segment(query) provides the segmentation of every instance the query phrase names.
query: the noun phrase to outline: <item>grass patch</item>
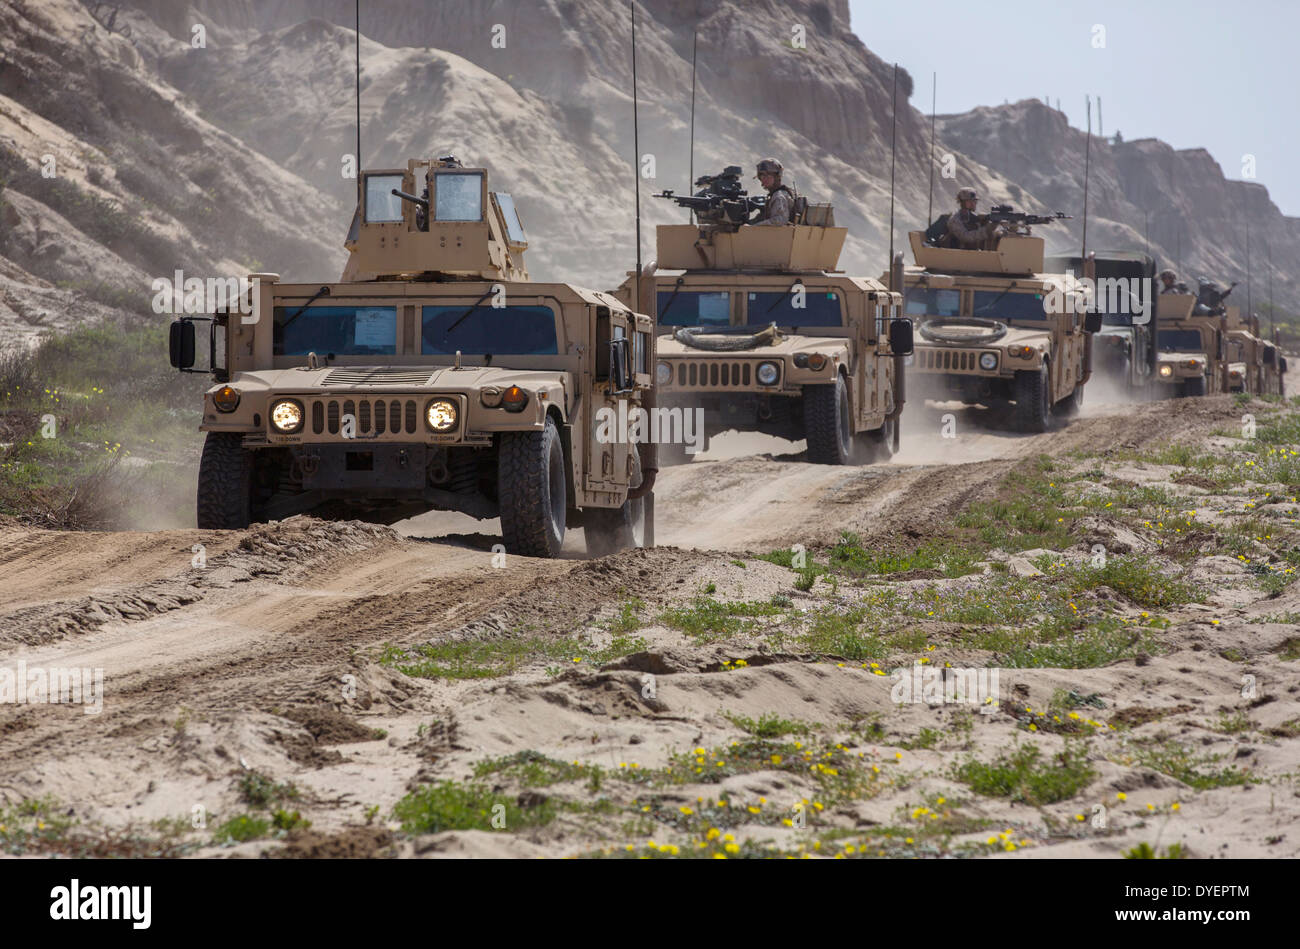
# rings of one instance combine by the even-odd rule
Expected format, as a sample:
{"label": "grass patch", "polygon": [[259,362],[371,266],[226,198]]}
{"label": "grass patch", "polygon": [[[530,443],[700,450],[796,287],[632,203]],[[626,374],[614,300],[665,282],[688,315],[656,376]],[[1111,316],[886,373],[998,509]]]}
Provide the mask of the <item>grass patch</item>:
{"label": "grass patch", "polygon": [[973,758],[955,768],[954,777],[979,794],[994,797],[1004,797],[1034,805],[1044,805],[1072,798],[1090,784],[1097,774],[1087,761],[1087,745],[1067,741],[1064,749],[1045,761],[1036,745],[1019,745],[1012,750],[1001,752],[993,762],[985,763]]}
{"label": "grass patch", "polygon": [[521,808],[514,798],[492,792],[481,784],[444,781],[437,784],[423,786],[409,793],[394,806],[393,818],[401,823],[403,831],[410,834],[436,833],[448,830],[511,831],[548,824],[557,814],[556,806],[547,798],[534,807]]}
{"label": "grass patch", "polygon": [[213,843],[240,843],[265,837],[270,833],[272,821],[249,812],[234,817],[219,825],[213,832]]}
{"label": "grass patch", "polygon": [[1195,756],[1189,747],[1171,739],[1161,740],[1157,739],[1137,748],[1125,763],[1136,763],[1167,775],[1197,790],[1243,785],[1251,782],[1252,778],[1245,770],[1230,766],[1219,768],[1212,767],[1222,759],[1220,755]]}
{"label": "grass patch", "polygon": [[666,610],[659,618],[660,623],[681,631],[701,642],[729,638],[755,631],[758,624],[751,621],[755,618],[783,615],[783,608],[770,602],[753,601],[737,602],[722,602],[708,596],[697,596],[690,605]]}
{"label": "grass patch", "polygon": [[739,715],[726,714],[727,719],[747,733],[759,738],[779,738],[788,735],[809,735],[811,730],[810,726],[796,720],[784,719],[773,713],[764,713],[757,719]]}

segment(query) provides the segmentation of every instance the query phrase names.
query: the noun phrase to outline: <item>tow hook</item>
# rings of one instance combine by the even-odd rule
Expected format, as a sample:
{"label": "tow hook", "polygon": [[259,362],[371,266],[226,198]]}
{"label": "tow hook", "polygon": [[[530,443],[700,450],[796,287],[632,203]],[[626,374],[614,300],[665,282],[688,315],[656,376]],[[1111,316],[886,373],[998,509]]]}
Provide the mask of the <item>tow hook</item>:
{"label": "tow hook", "polygon": [[409,462],[408,451],[405,449],[400,449],[397,454],[397,463],[400,468],[404,469],[408,467]]}
{"label": "tow hook", "polygon": [[309,477],[315,475],[319,467],[320,456],[313,454],[303,454],[299,456],[299,464],[304,475]]}

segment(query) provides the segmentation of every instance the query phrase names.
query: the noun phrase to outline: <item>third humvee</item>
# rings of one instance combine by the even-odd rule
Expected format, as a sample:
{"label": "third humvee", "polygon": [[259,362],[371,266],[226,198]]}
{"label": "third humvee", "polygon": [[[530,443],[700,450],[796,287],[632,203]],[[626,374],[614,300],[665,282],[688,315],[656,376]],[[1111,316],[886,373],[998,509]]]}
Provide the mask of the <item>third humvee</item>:
{"label": "third humvee", "polygon": [[[499,517],[507,552],[552,558],[560,552],[567,526],[583,526],[589,553],[598,554],[641,543],[652,524],[653,446],[635,445],[626,430],[629,417],[652,397],[653,322],[602,291],[531,280],[522,258],[528,244],[511,195],[489,190],[488,172],[448,157],[410,160],[406,167],[362,171],[358,206],[345,242],[349,257],[340,281],[325,284],[281,282],[278,274],[253,274],[238,308],[172,323],[171,363],[182,370],[212,372],[200,427],[207,435],[198,473],[198,527],[229,529],[306,512],[389,523],[430,510],[458,511],[479,518]],[[195,370],[195,321],[207,322],[208,368]]]}
{"label": "third humvee", "polygon": [[[695,212],[696,224],[658,226],[656,269],[641,308],[653,311],[657,323],[656,398],[661,411],[702,412],[706,439],[728,430],[759,432],[807,444],[807,458],[814,463],[846,464],[888,459],[897,447],[904,398],[902,358],[912,351],[911,325],[901,314],[902,297],[871,277],[851,277],[836,269],[848,229],[834,226],[832,207],[796,202],[795,223],[777,226],[746,226],[743,193],[735,182],[740,168],[731,165],[721,175],[700,177],[696,196],[677,200]],[[679,443],[660,443],[660,460],[689,461],[690,457]],[[617,293],[630,306],[631,277]]]}
{"label": "third humvee", "polygon": [[996,406],[1014,402],[1017,427],[1034,433],[1048,430],[1054,412],[1071,414],[1078,409],[1091,369],[1091,339],[1101,325],[1101,315],[1093,309],[1090,287],[1070,273],[1045,272],[1044,241],[1021,226],[1018,233],[1003,235],[991,251],[934,246],[920,230],[908,234],[916,266],[900,267],[906,313],[916,321],[919,339],[908,371],[917,396]]}

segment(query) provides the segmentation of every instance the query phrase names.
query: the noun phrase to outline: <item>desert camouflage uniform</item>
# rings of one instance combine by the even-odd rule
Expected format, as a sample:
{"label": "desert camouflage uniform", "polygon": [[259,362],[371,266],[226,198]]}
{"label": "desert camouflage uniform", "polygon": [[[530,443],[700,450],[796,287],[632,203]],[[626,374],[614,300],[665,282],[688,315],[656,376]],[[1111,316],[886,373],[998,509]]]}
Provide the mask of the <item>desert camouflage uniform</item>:
{"label": "desert camouflage uniform", "polygon": [[786,225],[791,223],[794,199],[791,190],[784,185],[780,185],[769,194],[766,204],[752,223],[756,225]]}
{"label": "desert camouflage uniform", "polygon": [[948,219],[947,226],[950,246],[965,249],[985,249],[997,230],[997,225],[991,222],[979,222],[975,213],[962,209],[951,214]]}

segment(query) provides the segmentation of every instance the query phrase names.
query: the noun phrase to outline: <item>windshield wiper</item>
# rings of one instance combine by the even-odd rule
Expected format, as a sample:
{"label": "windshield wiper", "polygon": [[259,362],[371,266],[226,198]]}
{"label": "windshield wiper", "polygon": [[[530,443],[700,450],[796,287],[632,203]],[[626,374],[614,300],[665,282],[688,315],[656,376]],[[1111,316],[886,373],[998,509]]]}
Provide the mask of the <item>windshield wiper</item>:
{"label": "windshield wiper", "polygon": [[489,287],[478,300],[465,311],[444,330],[444,341],[457,326],[467,318],[481,306],[484,300],[494,292],[494,287]]}
{"label": "windshield wiper", "polygon": [[314,302],[322,296],[326,296],[330,295],[330,287],[323,285],[301,308],[290,317],[282,323],[280,329],[282,331],[291,323],[295,320]]}
{"label": "windshield wiper", "polygon": [[1017,286],[1014,282],[1005,289],[993,300],[977,309],[972,312],[973,316],[979,313],[987,310],[991,307],[995,305],[1013,289]]}
{"label": "windshield wiper", "polygon": [[658,316],[657,321],[662,321],[663,317],[671,306],[684,282],[684,277],[678,277],[673,290]]}
{"label": "windshield wiper", "polygon": [[802,284],[801,278],[796,278],[796,280],[780,295],[774,300],[773,304],[769,306],[765,313],[769,313],[779,305],[791,292],[795,287]]}

